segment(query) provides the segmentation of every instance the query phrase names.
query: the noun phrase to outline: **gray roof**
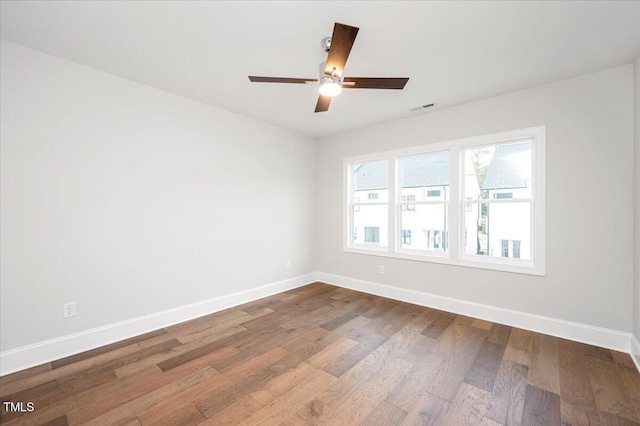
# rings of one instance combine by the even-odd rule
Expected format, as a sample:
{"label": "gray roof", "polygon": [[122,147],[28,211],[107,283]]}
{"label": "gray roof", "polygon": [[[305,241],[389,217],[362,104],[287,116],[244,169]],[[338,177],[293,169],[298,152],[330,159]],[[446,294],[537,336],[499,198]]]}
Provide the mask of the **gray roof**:
{"label": "gray roof", "polygon": [[444,151],[444,153],[432,154],[426,156],[406,157],[401,159],[402,167],[402,173],[401,182],[403,188],[418,187],[449,186],[450,180],[449,153]]}
{"label": "gray roof", "polygon": [[518,188],[524,188],[530,185],[531,173],[531,142],[501,146],[496,148],[482,187],[482,190]]}
{"label": "gray roof", "polygon": [[[449,153],[440,153],[426,156],[406,157],[401,159],[402,165],[402,187],[406,188],[415,187],[448,186],[450,170],[449,167]],[[354,187],[356,191],[376,190],[388,188],[387,178],[388,172],[388,165],[386,161],[376,161],[378,162],[362,163],[354,172]]]}
{"label": "gray roof", "polygon": [[[498,146],[495,150],[483,184],[482,190],[497,189],[522,188],[527,187],[530,175],[531,144],[527,142],[513,145]],[[443,153],[401,158],[402,172],[401,182],[403,188],[422,187],[449,186],[450,172],[448,151]],[[388,189],[388,161],[376,161],[361,164],[354,172],[354,187],[356,191]]]}
{"label": "gray roof", "polygon": [[376,161],[372,162],[364,163],[357,167],[354,172],[354,187],[356,191],[388,189],[388,161]]}

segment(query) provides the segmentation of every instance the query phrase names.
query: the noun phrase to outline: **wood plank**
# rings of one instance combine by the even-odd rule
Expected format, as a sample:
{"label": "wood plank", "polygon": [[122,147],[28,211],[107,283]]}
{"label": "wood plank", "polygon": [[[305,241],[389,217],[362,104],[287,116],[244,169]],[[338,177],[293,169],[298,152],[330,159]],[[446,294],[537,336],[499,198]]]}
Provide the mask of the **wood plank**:
{"label": "wood plank", "polygon": [[0,389],[0,397],[11,394],[54,380],[79,373],[83,371],[108,362],[135,353],[141,349],[138,345],[134,344],[95,356],[78,362],[30,376],[25,377],[3,385]]}
{"label": "wood plank", "polygon": [[488,335],[487,340],[490,342],[499,344],[507,346],[508,342],[513,327],[506,326],[501,324],[493,323]]}
{"label": "wood plank", "polygon": [[314,399],[315,396],[333,383],[337,381],[335,377],[321,370],[316,369],[307,379],[300,383],[284,394],[274,400],[248,418],[239,423],[240,425],[275,424],[279,424],[295,414],[299,407]]}
{"label": "wood plank", "polygon": [[559,368],[559,377],[560,393],[562,402],[575,406],[587,409],[596,407],[596,403],[585,359],[581,352],[578,344],[562,339],[558,340]]}
{"label": "wood plank", "polygon": [[318,425],[322,419],[326,417],[330,417],[334,411],[329,406],[317,398],[315,398],[306,404],[292,416],[288,418],[284,424],[295,425]]}
{"label": "wood plank", "polygon": [[585,353],[587,356],[602,360],[603,361],[614,362],[613,356],[610,350],[605,348],[597,347],[592,345],[584,344]]}
{"label": "wood plank", "polygon": [[71,424],[82,424],[90,420],[95,424],[118,424],[139,414],[155,406],[164,400],[172,396],[178,395],[200,383],[209,381],[220,375],[217,371],[209,366],[190,374],[176,379],[160,387],[147,392],[141,392],[137,390],[130,392],[123,392],[112,398],[104,398],[97,403],[72,411],[68,415],[68,419]]}
{"label": "wood plank", "polygon": [[626,353],[619,352],[614,350],[610,350],[610,351],[615,362],[619,364],[623,365],[632,369],[637,369],[637,368],[630,355]]}
{"label": "wood plank", "polygon": [[353,319],[363,314],[368,311],[368,307],[358,306],[354,306],[354,309],[349,311],[345,313],[339,317],[335,318],[320,325],[323,329],[330,331],[334,330],[340,326],[347,323]]}
{"label": "wood plank", "polygon": [[251,397],[262,406],[265,406],[303,381],[310,375],[314,373],[317,369],[308,363],[304,362],[289,371],[270,381],[262,388],[250,394]]}
{"label": "wood plank", "polygon": [[491,330],[494,324],[494,323],[487,321],[479,319],[473,319],[471,326],[474,327],[489,331]]}
{"label": "wood plank", "polygon": [[225,337],[203,346],[200,346],[192,350],[172,358],[165,360],[157,365],[164,373],[165,372],[203,356],[216,351],[230,345],[236,346],[250,340],[256,336],[273,331],[278,328],[277,325],[268,324],[263,328],[248,330]]}
{"label": "wood plank", "polygon": [[489,406],[489,401],[490,393],[484,390],[468,384],[464,382],[458,390],[450,405],[449,409],[445,415],[443,420],[443,424],[448,425],[460,424],[467,425],[477,425],[481,424],[485,413]]}
{"label": "wood plank", "polygon": [[356,341],[343,337],[342,337],[316,354],[311,357],[307,360],[308,363],[317,367],[318,368],[323,368],[358,344]]}
{"label": "wood plank", "polygon": [[446,312],[440,312],[436,317],[422,332],[422,334],[428,337],[435,338],[439,338],[442,333],[451,325],[455,319],[457,315]]}
{"label": "wood plank", "polygon": [[444,417],[449,408],[450,403],[427,392],[423,392],[414,399],[414,402],[408,410],[407,415],[401,424],[406,426],[419,425],[427,425],[431,426],[442,425]]}
{"label": "wood plank", "polygon": [[520,425],[522,419],[527,383],[528,367],[503,359],[498,372],[490,398],[490,406],[485,415],[487,417],[501,424],[508,425]]}
{"label": "wood plank", "polygon": [[490,392],[492,391],[505,350],[505,346],[495,343],[484,341],[470,369],[465,376],[464,381],[467,383]]}
{"label": "wood plank", "polygon": [[597,406],[599,410],[631,421],[640,422],[640,415],[636,409],[638,402],[628,393],[623,392],[626,388],[617,370],[616,364],[595,358],[589,357],[586,362]]}
{"label": "wood plank", "polygon": [[[181,417],[184,410],[191,411],[191,406],[195,406],[198,402],[217,394],[233,385],[238,383],[257,372],[269,367],[291,353],[281,348],[275,348],[232,369],[217,376],[213,382],[206,382],[198,384],[185,392],[167,399],[157,406],[152,409],[145,412],[138,416],[144,424],[155,424],[160,423],[166,418],[177,417]],[[171,374],[175,374],[185,367],[187,365],[171,370]]]}
{"label": "wood plank", "polygon": [[510,335],[506,350],[505,351],[504,358],[508,360],[528,367],[530,363],[530,359],[533,342],[533,332],[516,328],[513,328]]}
{"label": "wood plank", "polygon": [[383,400],[371,412],[365,419],[363,423],[369,426],[382,426],[397,425],[403,422],[403,421],[407,415],[407,412]]}
{"label": "wood plank", "polygon": [[343,400],[347,398],[354,392],[364,383],[367,381],[374,371],[369,365],[361,361],[339,378],[337,382],[330,386],[316,397],[317,399],[326,405],[330,405],[335,401]]}
{"label": "wood plank", "polygon": [[42,424],[44,426],[67,426],[68,424],[67,418],[65,414],[62,416],[58,417],[47,422]]}
{"label": "wood plank", "polygon": [[323,347],[317,343],[313,343],[305,346],[280,359],[275,363],[264,369],[255,373],[236,383],[222,390],[213,396],[205,399],[196,404],[199,409],[208,419],[230,405],[236,400],[241,398],[264,386],[268,382],[296,367],[302,362],[312,355],[320,351]]}
{"label": "wood plank", "polygon": [[46,363],[33,367],[29,368],[9,374],[0,377],[0,388],[10,383],[26,378],[50,371],[52,367],[51,363]]}
{"label": "wood plank", "polygon": [[389,357],[381,368],[373,373],[370,377],[345,399],[337,400],[333,400],[329,405],[334,411],[331,416],[326,417],[318,424],[325,425],[342,425],[362,424],[365,419],[371,411],[375,408],[377,404],[386,399],[395,386],[410,370],[414,365],[400,358]]}
{"label": "wood plank", "polygon": [[[197,410],[201,417],[205,419],[203,422],[197,423],[201,426],[236,425],[240,423],[262,408],[262,405],[257,402],[249,395],[246,396],[241,398],[226,408],[217,413],[209,419],[207,419]],[[181,423],[186,425],[195,423]]]}
{"label": "wood plank", "polygon": [[323,368],[323,370],[336,377],[340,377],[346,372],[376,349],[380,345],[388,339],[383,336],[371,334],[366,338],[368,339],[362,341],[357,345],[353,347],[348,351],[344,353]]}
{"label": "wood plank", "polygon": [[640,426],[640,423],[624,418],[622,418],[606,412],[600,412],[601,420],[604,425],[611,426]]}
{"label": "wood plank", "polygon": [[579,426],[583,425],[596,426],[602,426],[602,422],[598,411],[596,407],[591,410],[569,404],[564,402],[561,396],[561,421],[563,426]]}
{"label": "wood plank", "polygon": [[557,338],[536,333],[532,339],[531,353],[529,366],[528,379],[529,384],[556,394],[560,394],[558,349]]}
{"label": "wood plank", "polygon": [[535,425],[538,426],[548,426],[561,425],[561,420],[560,399],[559,395],[536,387],[531,385],[527,385],[523,410],[523,417],[522,422],[523,426]]}

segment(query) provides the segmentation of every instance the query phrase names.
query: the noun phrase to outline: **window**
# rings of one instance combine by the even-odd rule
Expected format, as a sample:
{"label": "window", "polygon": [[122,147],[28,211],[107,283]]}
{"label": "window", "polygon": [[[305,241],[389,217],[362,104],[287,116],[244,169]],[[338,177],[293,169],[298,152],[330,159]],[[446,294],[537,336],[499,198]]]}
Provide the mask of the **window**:
{"label": "window", "polygon": [[494,198],[499,199],[509,199],[513,198],[513,193],[509,192],[505,193],[496,193]]}
{"label": "window", "polygon": [[520,258],[520,243],[522,243],[518,240],[514,240],[512,243],[512,257],[518,259]]}
{"label": "window", "polygon": [[428,245],[428,249],[432,251],[446,251],[447,246],[446,241],[446,232],[439,230],[427,230]]}
{"label": "window", "polygon": [[[401,206],[402,211],[415,211],[415,204],[406,204],[402,203]],[[401,201],[415,201],[415,195],[402,195],[401,197]]]}
{"label": "window", "polygon": [[521,241],[517,240],[500,240],[501,246],[501,257],[506,258],[512,257],[510,258],[520,259],[520,247]]}
{"label": "window", "polygon": [[544,275],[544,126],[515,131],[345,159],[345,251],[367,254],[533,274]]}
{"label": "window", "polygon": [[509,257],[509,251],[508,247],[509,245],[509,241],[507,240],[500,240],[501,244],[502,256],[504,258]]}
{"label": "window", "polygon": [[368,243],[373,243],[378,244],[380,241],[379,234],[380,228],[378,227],[365,227],[365,242]]}

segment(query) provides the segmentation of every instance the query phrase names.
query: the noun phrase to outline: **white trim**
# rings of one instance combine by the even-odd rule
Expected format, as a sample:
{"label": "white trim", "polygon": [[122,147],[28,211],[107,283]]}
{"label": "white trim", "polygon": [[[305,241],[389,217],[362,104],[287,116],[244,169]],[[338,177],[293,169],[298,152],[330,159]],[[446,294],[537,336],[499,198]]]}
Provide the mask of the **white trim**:
{"label": "white trim", "polygon": [[317,273],[310,273],[258,287],[233,293],[127,320],[91,329],[6,351],[0,353],[0,377],[8,374],[89,350],[145,333],[206,315],[252,301],[306,285],[317,281]]}
{"label": "white trim", "polygon": [[[576,341],[629,353],[631,348],[631,334],[619,331],[518,311],[442,296],[377,283],[328,273],[318,272],[318,281],[350,289],[401,301],[473,317]],[[635,361],[640,370],[640,357],[636,355]],[[636,339],[635,344],[639,355],[640,345]]]}
{"label": "white trim", "polygon": [[640,343],[633,333],[631,336],[630,353],[631,357],[635,364],[639,372],[640,372]]}
{"label": "white trim", "polygon": [[525,329],[629,353],[640,372],[640,343],[633,334],[548,317],[421,292],[323,272],[315,272],[262,286],[159,312],[10,350],[0,353],[0,377],[8,374],[135,336],[229,308],[258,299],[306,285],[318,281],[337,286],[414,304],[420,305]]}
{"label": "white trim", "polygon": [[360,244],[347,248],[343,248],[343,252],[357,254],[416,261],[437,263],[472,268],[493,270],[539,276],[545,276],[543,272],[538,271],[529,265],[531,261],[521,260],[512,260],[508,263],[499,258],[495,258],[491,257],[476,259],[470,256],[459,259],[455,259],[447,256],[448,252],[428,252],[424,251],[418,254],[417,251],[409,252],[405,250],[400,250],[396,253],[387,251],[387,247],[381,246],[367,246]]}

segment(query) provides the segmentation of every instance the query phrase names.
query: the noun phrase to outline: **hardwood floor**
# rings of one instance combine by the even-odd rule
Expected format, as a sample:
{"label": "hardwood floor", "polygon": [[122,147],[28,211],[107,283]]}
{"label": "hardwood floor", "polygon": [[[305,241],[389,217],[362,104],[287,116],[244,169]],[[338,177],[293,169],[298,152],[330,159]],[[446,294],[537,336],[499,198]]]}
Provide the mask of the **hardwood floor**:
{"label": "hardwood floor", "polygon": [[497,425],[640,425],[640,376],[629,355],[597,347],[317,283],[0,378],[0,392],[3,401],[32,402],[35,408],[32,412],[9,412],[3,407],[0,423],[10,425],[26,424],[213,425],[443,425],[466,424]]}

